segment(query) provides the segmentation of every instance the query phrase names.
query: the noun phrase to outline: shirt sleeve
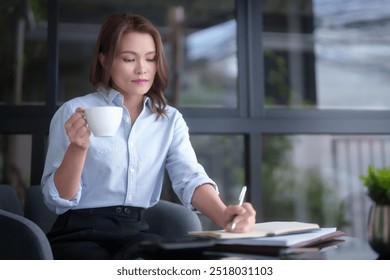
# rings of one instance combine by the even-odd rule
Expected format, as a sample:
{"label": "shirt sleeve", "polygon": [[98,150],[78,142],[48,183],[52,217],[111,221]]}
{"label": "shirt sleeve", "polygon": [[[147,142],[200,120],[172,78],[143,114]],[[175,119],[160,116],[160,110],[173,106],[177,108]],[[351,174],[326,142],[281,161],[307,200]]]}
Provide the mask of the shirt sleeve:
{"label": "shirt sleeve", "polygon": [[45,203],[49,209],[57,214],[62,214],[79,203],[81,192],[81,182],[79,187],[79,191],[73,199],[69,200],[61,198],[55,185],[54,180],[54,174],[60,165],[64,157],[64,155],[69,145],[69,140],[64,127],[66,122],[74,111],[66,102],[54,115],[50,124],[49,138],[48,143],[49,143],[46,158],[41,184],[43,194]]}
{"label": "shirt sleeve", "polygon": [[218,192],[217,185],[208,175],[201,164],[198,161],[194,150],[190,141],[188,127],[181,114],[177,112],[176,118],[174,124],[174,129],[172,141],[168,152],[166,168],[172,183],[172,186],[174,191],[181,201],[183,205],[193,210],[194,208],[191,203],[193,194],[196,188],[204,184],[209,183],[213,185]]}

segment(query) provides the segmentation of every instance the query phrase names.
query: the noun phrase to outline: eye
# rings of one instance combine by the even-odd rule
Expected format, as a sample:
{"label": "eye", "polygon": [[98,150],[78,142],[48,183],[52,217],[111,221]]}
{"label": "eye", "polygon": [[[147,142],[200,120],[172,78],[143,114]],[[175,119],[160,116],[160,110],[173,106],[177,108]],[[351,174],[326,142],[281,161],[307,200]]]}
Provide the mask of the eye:
{"label": "eye", "polygon": [[136,59],[127,58],[123,58],[123,61],[126,62],[134,62],[135,60]]}
{"label": "eye", "polygon": [[149,62],[153,62],[157,60],[154,58],[147,58],[146,61]]}

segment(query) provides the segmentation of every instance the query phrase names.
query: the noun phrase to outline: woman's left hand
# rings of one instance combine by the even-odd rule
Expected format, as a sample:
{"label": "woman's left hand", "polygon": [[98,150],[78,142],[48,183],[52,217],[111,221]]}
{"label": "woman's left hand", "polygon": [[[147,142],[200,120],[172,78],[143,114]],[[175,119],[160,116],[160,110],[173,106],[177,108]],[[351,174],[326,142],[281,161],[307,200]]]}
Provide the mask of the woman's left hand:
{"label": "woman's left hand", "polygon": [[231,205],[226,208],[224,212],[224,216],[227,222],[224,229],[229,232],[238,232],[242,233],[246,232],[250,232],[253,228],[256,221],[256,212],[253,207],[251,203],[246,202],[241,205],[243,206],[235,205]]}

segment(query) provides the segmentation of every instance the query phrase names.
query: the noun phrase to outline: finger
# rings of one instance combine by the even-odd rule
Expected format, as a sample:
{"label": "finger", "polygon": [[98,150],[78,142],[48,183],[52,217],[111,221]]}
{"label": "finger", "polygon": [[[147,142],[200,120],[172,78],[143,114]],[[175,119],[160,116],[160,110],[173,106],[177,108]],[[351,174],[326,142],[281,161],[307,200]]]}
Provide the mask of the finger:
{"label": "finger", "polygon": [[231,223],[230,223],[229,227],[231,231],[235,231],[237,228],[237,226],[238,222],[236,218],[235,217]]}
{"label": "finger", "polygon": [[242,232],[244,231],[244,227],[242,221],[237,220],[239,219],[234,219],[232,222],[228,223],[224,229],[228,232],[235,232],[237,233]]}
{"label": "finger", "polygon": [[91,133],[89,128],[86,122],[82,123],[81,121],[80,124],[77,126],[75,135],[76,135],[81,138],[89,137]]}
{"label": "finger", "polygon": [[87,122],[85,118],[81,113],[77,113],[77,115],[74,120],[72,124],[73,128],[77,130],[83,127],[87,127]]}
{"label": "finger", "polygon": [[66,124],[66,129],[68,137],[71,143],[76,144],[76,145],[81,147],[85,147],[85,148],[89,146],[89,138],[91,134],[86,122],[86,121],[80,112],[76,112],[71,116]]}
{"label": "finger", "polygon": [[78,130],[79,128],[87,125],[87,123],[83,113],[79,112],[75,112],[68,120],[66,123],[65,128],[66,126],[67,131],[74,130]]}
{"label": "finger", "polygon": [[75,112],[79,112],[83,113],[85,110],[83,107],[77,107],[75,111]]}
{"label": "finger", "polygon": [[73,115],[77,118],[84,118],[82,119],[86,120],[85,111],[83,108],[79,107],[78,107]]}
{"label": "finger", "polygon": [[254,226],[256,219],[256,212],[253,207],[251,203],[245,203],[241,206],[234,206],[228,207],[227,212],[232,213],[234,213],[231,222],[226,225],[225,230],[229,231],[240,232],[247,232],[252,230]]}
{"label": "finger", "polygon": [[251,203],[245,202],[247,203],[243,203],[242,207],[245,208],[247,215],[252,216],[256,216],[256,212]]}
{"label": "finger", "polygon": [[232,207],[229,211],[230,213],[229,218],[229,222],[226,224],[225,229],[226,231],[231,232],[240,232],[240,230],[241,224],[243,219],[245,219],[245,215],[244,217],[246,211],[245,209],[240,207],[232,206]]}
{"label": "finger", "polygon": [[88,148],[90,143],[90,137],[91,133],[87,126],[82,126],[75,130],[74,130],[72,135],[70,137],[69,135],[70,142],[80,147],[84,148]]}
{"label": "finger", "polygon": [[251,203],[245,203],[241,206],[246,210],[241,223],[241,229],[243,232],[247,232],[253,230],[254,226],[256,222],[256,212]]}
{"label": "finger", "polygon": [[65,124],[65,128],[68,130],[72,128],[75,122],[80,119],[84,119],[85,121],[84,115],[83,117],[83,113],[79,112],[76,112],[72,114],[66,122]]}

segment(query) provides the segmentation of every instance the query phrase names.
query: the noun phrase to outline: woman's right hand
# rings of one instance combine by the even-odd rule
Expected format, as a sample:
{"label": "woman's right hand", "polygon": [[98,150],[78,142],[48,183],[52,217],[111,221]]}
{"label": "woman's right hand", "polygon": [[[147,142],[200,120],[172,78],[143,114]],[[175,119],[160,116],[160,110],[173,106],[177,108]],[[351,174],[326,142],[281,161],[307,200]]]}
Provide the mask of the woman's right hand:
{"label": "woman's right hand", "polygon": [[70,142],[63,159],[60,165],[54,174],[54,182],[61,198],[70,200],[78,193],[82,173],[86,158],[87,151],[90,145],[90,132],[84,114],[84,108],[77,108],[75,112],[70,117],[66,122],[64,126]]}
{"label": "woman's right hand", "polygon": [[90,142],[89,138],[91,133],[88,127],[85,117],[84,113],[84,109],[80,107],[76,109],[75,113],[71,115],[71,116],[65,124],[65,129],[71,144],[80,148],[84,149],[88,149],[90,144]]}

